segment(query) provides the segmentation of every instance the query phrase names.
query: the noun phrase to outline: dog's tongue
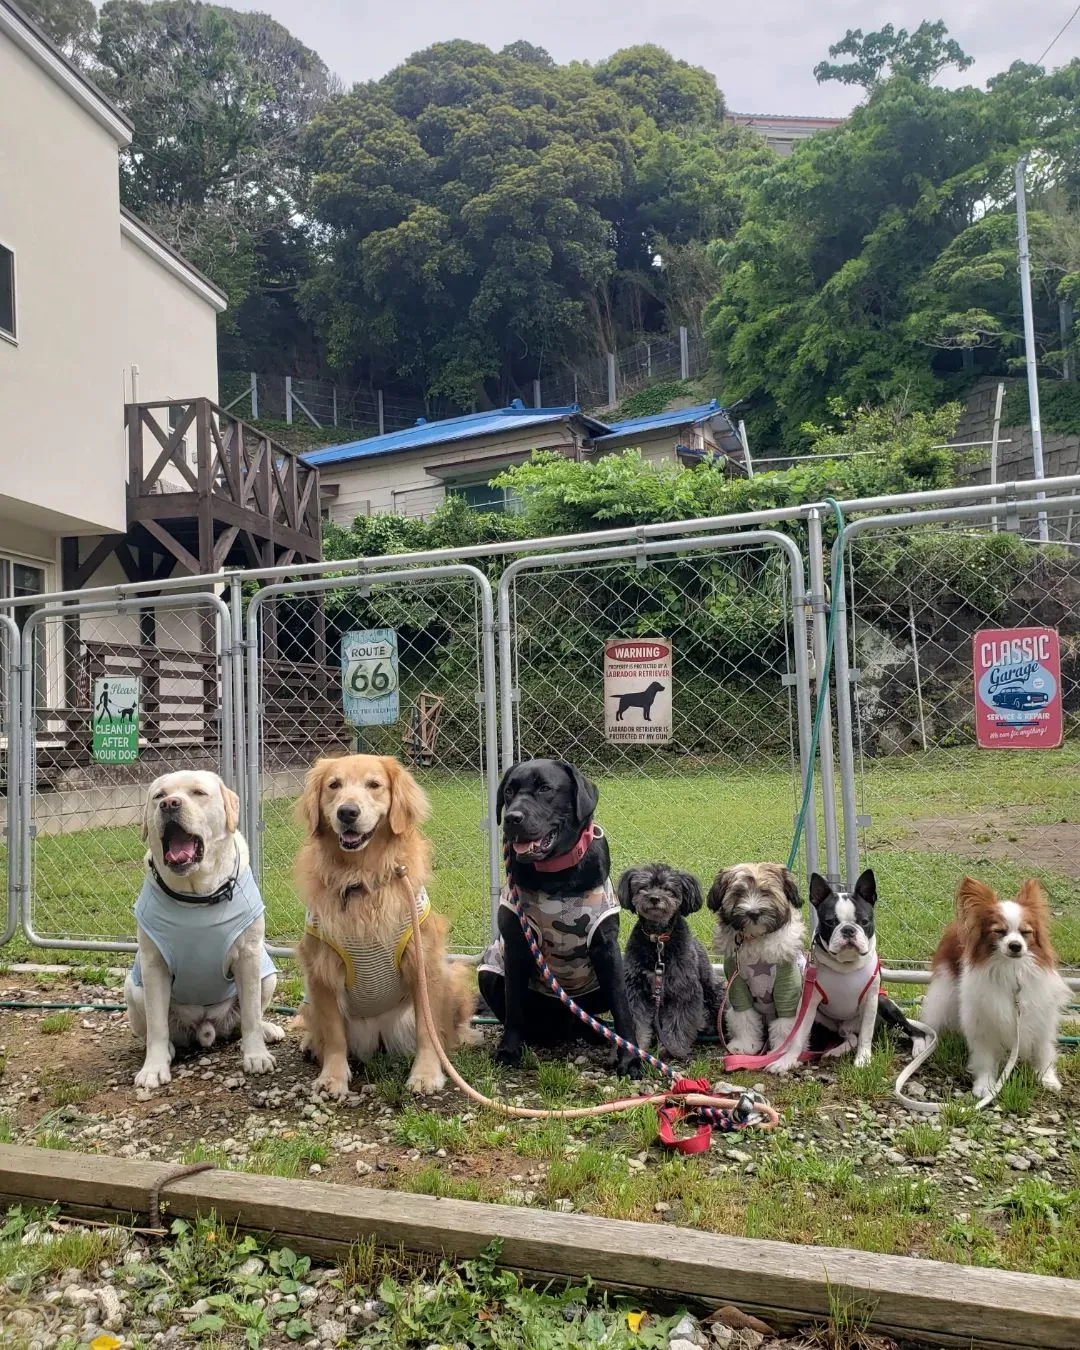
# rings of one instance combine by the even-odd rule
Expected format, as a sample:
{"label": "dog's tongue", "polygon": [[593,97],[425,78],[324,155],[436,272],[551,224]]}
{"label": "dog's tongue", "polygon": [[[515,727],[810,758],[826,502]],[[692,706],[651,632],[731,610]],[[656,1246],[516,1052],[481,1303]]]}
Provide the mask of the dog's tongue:
{"label": "dog's tongue", "polygon": [[174,839],[169,845],[164,854],[166,863],[173,865],[184,865],[194,862],[196,858],[197,843],[194,837],[188,836],[183,838]]}
{"label": "dog's tongue", "polygon": [[540,840],[532,840],[530,841],[514,841],[512,845],[514,852],[519,856],[524,856],[534,852],[539,848]]}

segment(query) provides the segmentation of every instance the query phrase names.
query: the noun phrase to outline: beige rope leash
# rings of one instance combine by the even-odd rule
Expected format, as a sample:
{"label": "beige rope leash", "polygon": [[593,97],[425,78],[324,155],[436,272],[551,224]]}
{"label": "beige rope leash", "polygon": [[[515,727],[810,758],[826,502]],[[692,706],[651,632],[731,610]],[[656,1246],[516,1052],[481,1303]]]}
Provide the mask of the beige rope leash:
{"label": "beige rope leash", "polygon": [[[467,1083],[451,1062],[440,1039],[430,1007],[424,951],[415,895],[410,881],[412,937],[419,977],[417,990],[420,1014],[443,1071],[453,1084],[475,1103],[511,1118],[538,1120],[589,1118],[628,1111],[644,1105],[663,1106],[676,1104],[688,1107],[707,1107],[730,1112],[738,1106],[739,1098],[735,1096],[716,1096],[698,1092],[668,1092],[622,1098],[593,1106],[562,1109],[519,1107],[484,1095]],[[778,1113],[769,1103],[758,1102],[754,1110],[763,1118],[756,1126],[770,1132],[779,1124]],[[407,879],[407,869],[399,863],[394,870],[399,877]]]}

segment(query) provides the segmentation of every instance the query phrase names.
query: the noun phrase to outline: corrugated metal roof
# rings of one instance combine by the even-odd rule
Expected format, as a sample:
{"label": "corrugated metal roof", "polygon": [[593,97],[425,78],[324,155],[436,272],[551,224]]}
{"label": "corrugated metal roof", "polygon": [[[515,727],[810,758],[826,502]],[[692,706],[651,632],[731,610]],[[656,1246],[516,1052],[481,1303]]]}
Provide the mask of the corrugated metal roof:
{"label": "corrugated metal roof", "polygon": [[617,441],[626,442],[635,435],[668,428],[691,427],[707,422],[712,423],[717,443],[725,452],[739,452],[742,448],[738,433],[730,416],[714,399],[709,403],[628,420],[611,424],[605,434],[593,438],[592,445],[596,447],[606,447]]}
{"label": "corrugated metal roof", "polygon": [[582,413],[577,405],[546,408],[527,408],[518,400],[509,407],[430,422],[421,419],[413,427],[307,453],[302,457],[310,466],[321,467],[408,450],[445,444],[456,441],[498,434],[507,430],[554,423],[578,416],[592,432],[607,432],[605,424]]}

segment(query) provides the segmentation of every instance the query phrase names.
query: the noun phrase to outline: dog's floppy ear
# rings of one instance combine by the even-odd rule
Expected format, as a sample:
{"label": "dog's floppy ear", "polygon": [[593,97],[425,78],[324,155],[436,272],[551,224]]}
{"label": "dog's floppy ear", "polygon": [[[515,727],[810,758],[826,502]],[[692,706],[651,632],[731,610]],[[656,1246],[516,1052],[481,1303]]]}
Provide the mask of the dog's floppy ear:
{"label": "dog's floppy ear", "polygon": [[503,774],[497,789],[496,802],[496,825],[501,824],[506,795],[506,787],[509,779],[517,765],[514,764]]}
{"label": "dog's floppy ear", "polygon": [[221,791],[224,803],[226,833],[233,834],[238,829],[240,812],[240,801],[237,793],[221,782]]}
{"label": "dog's floppy ear", "polygon": [[582,825],[592,817],[598,804],[599,794],[597,787],[582,774],[576,767],[565,761],[557,761],[560,767],[566,771],[571,780],[575,817]]}
{"label": "dog's floppy ear", "polygon": [[796,879],[792,872],[786,867],[782,869],[782,883],[785,896],[793,908],[801,908],[803,903]]}
{"label": "dog's floppy ear", "polygon": [[148,841],[150,832],[150,819],[153,803],[153,797],[158,779],[149,785],[144,803],[141,826],[141,838],[144,843]]}
{"label": "dog's floppy ear", "polygon": [[634,913],[633,898],[637,873],[637,869],[631,868],[624,871],[619,878],[617,886],[617,897],[621,907]]}
{"label": "dog's floppy ear", "polygon": [[314,836],[322,833],[321,805],[321,789],[329,759],[319,758],[311,765],[305,777],[303,789],[297,801],[295,809],[296,818],[304,825],[309,836]]}
{"label": "dog's floppy ear", "polygon": [[709,910],[718,911],[721,907],[726,891],[732,880],[731,869],[722,869],[716,876],[707,895],[707,903]]}
{"label": "dog's floppy ear", "polygon": [[965,917],[996,904],[997,897],[994,891],[983,883],[965,875],[959,884],[956,896],[956,907],[958,915]]}
{"label": "dog's floppy ear", "polygon": [[809,886],[809,899],[812,906],[816,909],[826,900],[831,893],[831,887],[826,879],[815,871],[811,874]]}
{"label": "dog's floppy ear", "polygon": [[381,760],[390,778],[391,803],[388,817],[391,830],[396,836],[416,827],[430,816],[430,804],[427,796],[409,771],[402,766],[394,757],[386,756]]}
{"label": "dog's floppy ear", "polygon": [[701,909],[703,901],[700,885],[696,877],[688,873],[679,873],[677,881],[678,892],[681,898],[680,913],[686,915],[694,913]]}
{"label": "dog's floppy ear", "polygon": [[876,878],[872,869],[866,869],[859,877],[855,885],[854,892],[855,896],[871,906],[876,905],[877,899]]}

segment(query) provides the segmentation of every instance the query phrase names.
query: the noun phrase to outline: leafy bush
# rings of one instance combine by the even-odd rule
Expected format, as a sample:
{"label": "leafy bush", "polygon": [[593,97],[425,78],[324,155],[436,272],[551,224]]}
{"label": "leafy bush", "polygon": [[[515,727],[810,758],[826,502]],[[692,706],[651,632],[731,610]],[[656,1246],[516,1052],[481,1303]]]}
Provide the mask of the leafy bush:
{"label": "leafy bush", "polygon": [[665,411],[674,400],[695,393],[694,386],[688,381],[666,381],[647,386],[628,396],[618,408],[611,415],[610,421],[621,421],[656,415]]}
{"label": "leafy bush", "polygon": [[[1040,414],[1044,428],[1070,435],[1080,435],[1080,384],[1062,381],[1040,380],[1039,385]],[[1019,381],[1008,390],[1002,406],[1002,425],[1007,426],[1022,426],[1030,424],[1030,407],[1026,381]]]}

